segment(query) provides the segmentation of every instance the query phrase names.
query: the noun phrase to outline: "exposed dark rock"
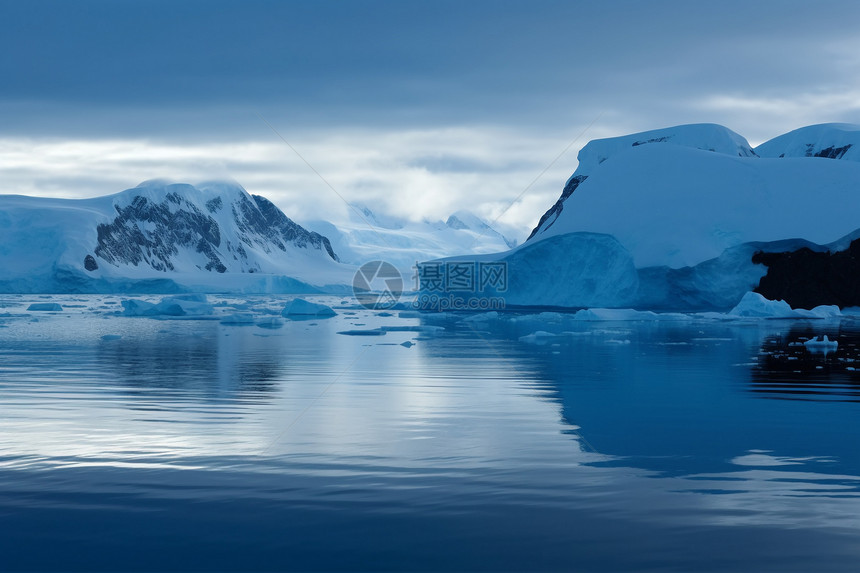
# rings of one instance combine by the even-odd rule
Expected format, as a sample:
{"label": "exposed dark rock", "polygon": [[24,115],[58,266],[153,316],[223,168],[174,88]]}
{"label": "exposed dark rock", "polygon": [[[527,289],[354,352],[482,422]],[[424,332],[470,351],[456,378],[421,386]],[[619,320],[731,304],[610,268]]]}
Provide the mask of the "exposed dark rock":
{"label": "exposed dark rock", "polygon": [[664,136],[641,141],[637,141],[632,144],[633,147],[644,145],[650,143],[658,143],[665,142],[670,139],[670,136]]}
{"label": "exposed dark rock", "polygon": [[530,240],[539,230],[544,230],[550,228],[563,210],[563,204],[571,195],[581,183],[587,179],[587,175],[579,175],[573,177],[568,181],[563,190],[561,196],[557,201],[541,218],[537,226],[532,231],[526,241]]}
{"label": "exposed dark rock", "polygon": [[98,265],[95,259],[92,255],[88,254],[84,259],[84,268],[88,271],[94,271],[98,269]]}
{"label": "exposed dark rock", "polygon": [[[839,147],[832,146],[815,151],[815,144],[811,143],[807,143],[804,155],[807,157],[818,157],[832,159],[840,159],[852,148],[852,144],[846,144],[845,146]],[[786,154],[782,154],[778,157],[782,158]]]}
{"label": "exposed dark rock", "polygon": [[[284,242],[305,248],[324,249],[333,260],[339,260],[334,252],[328,239],[322,235],[305,229],[290,219],[272,203],[261,196],[253,195],[252,197],[258,210],[254,210],[251,206],[247,204],[247,199],[241,204],[243,213],[245,217],[244,224],[249,226],[258,234],[269,239],[273,243],[283,250],[285,249]],[[237,218],[237,224],[242,224]]]}
{"label": "exposed dark rock", "polygon": [[[112,222],[97,226],[97,244],[94,254],[110,264],[144,265],[160,271],[173,271],[180,249],[187,249],[202,254],[205,260],[197,266],[211,272],[225,273],[229,269],[223,261],[235,261],[234,265],[244,272],[263,272],[258,263],[251,261],[249,249],[270,253],[274,250],[286,251],[290,246],[325,251],[333,260],[338,260],[327,238],[305,229],[288,218],[273,204],[264,198],[240,193],[229,205],[238,234],[238,241],[222,240],[222,234],[230,237],[233,233],[224,233],[215,219],[185,198],[181,192],[170,191],[159,203],[142,196],[135,196],[127,206],[115,206],[117,215]],[[230,198],[215,197],[205,203],[205,211],[215,213],[223,209]],[[85,266],[92,260],[93,269],[98,268],[94,257],[88,257]]]}
{"label": "exposed dark rock", "polygon": [[832,159],[841,159],[845,154],[852,146],[852,144],[848,144],[841,147],[837,147],[831,146],[827,148],[821,150],[814,154],[815,157],[820,157]]}
{"label": "exposed dark rock", "polygon": [[209,212],[214,213],[220,210],[223,206],[223,202],[221,197],[217,197],[206,202],[206,207]]}
{"label": "exposed dark rock", "polygon": [[[208,257],[207,269],[226,269],[214,251],[221,243],[219,227],[214,219],[202,213],[196,206],[184,200],[176,193],[168,193],[163,203],[154,203],[141,196],[136,196],[126,208],[116,206],[117,216],[111,224],[100,224],[97,228],[98,245],[95,250],[95,254],[110,263],[139,265],[144,263],[159,271],[175,270],[171,258],[178,254],[178,247],[191,247]],[[149,223],[147,233],[140,229],[140,223]],[[180,207],[171,209],[171,204]]]}
{"label": "exposed dark rock", "polygon": [[785,300],[791,307],[808,309],[821,305],[837,305],[841,308],[855,306],[860,306],[860,239],[852,241],[846,250],[834,252],[817,252],[805,247],[791,252],[770,253],[758,252],[752,256],[753,263],[766,265],[769,271],[761,280],[755,291],[772,300]]}

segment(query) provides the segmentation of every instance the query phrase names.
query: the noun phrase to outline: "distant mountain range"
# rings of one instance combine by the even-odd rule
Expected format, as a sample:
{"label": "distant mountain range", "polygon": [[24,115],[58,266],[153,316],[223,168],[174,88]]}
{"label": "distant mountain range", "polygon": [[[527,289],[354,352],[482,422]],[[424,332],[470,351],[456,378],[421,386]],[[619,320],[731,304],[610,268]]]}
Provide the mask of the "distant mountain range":
{"label": "distant mountain range", "polygon": [[371,212],[367,207],[359,206],[361,215],[341,228],[325,222],[315,221],[316,233],[295,222],[264,197],[250,194],[236,183],[214,182],[192,185],[152,180],[117,194],[92,199],[72,200],[0,195],[0,292],[172,292],[189,290],[215,292],[348,292],[357,266],[367,261],[382,259],[399,266],[407,279],[417,261],[466,252],[499,252],[515,245],[474,215],[458,212],[446,221],[415,223]]}
{"label": "distant mountain range", "polygon": [[359,265],[372,260],[384,260],[396,266],[404,276],[411,275],[416,263],[455,254],[470,253],[482,254],[506,251],[516,246],[517,242],[510,230],[504,235],[486,221],[467,211],[459,211],[451,215],[445,220],[416,222],[381,214],[365,205],[351,205],[350,220],[336,225],[323,221],[311,221],[304,223],[307,227],[327,236],[343,262]]}
{"label": "distant mountain range", "polygon": [[381,214],[364,205],[353,205],[353,218],[341,225],[315,220],[300,226],[264,197],[251,195],[236,183],[178,184],[154,180],[114,195],[81,201],[0,195],[0,292],[333,292],[348,293],[357,265],[379,259],[393,263],[408,279],[417,261],[504,262],[507,266],[507,287],[475,294],[503,296],[513,306],[589,307],[594,306],[687,310],[731,308],[750,290],[806,307],[815,304],[860,305],[860,271],[856,256],[860,247],[860,181],[860,126],[826,123],[799,129],[752,148],[742,136],[720,125],[697,123],[590,142],[580,151],[578,167],[524,244],[517,246],[510,232],[462,210],[444,220],[416,222]]}

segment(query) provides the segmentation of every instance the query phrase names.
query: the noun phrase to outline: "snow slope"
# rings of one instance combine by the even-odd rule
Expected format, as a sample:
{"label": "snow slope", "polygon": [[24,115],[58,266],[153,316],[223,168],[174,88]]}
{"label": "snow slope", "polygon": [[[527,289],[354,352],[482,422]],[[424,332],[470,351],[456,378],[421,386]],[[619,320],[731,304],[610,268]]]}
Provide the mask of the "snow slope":
{"label": "snow slope", "polygon": [[503,235],[477,216],[467,211],[459,211],[453,214],[445,221],[426,221],[416,222],[381,214],[363,205],[352,205],[357,212],[352,211],[350,221],[337,225],[324,221],[305,222],[305,226],[329,237],[333,248],[343,262],[359,265],[372,260],[384,260],[395,266],[408,279],[412,274],[416,262],[468,253],[482,254],[502,252],[516,246],[516,241]]}
{"label": "snow slope", "polygon": [[770,140],[754,149],[760,157],[777,158],[806,157],[814,157],[855,161],[860,161],[860,126],[849,124],[828,123],[809,126],[798,129]]}
{"label": "snow slope", "polygon": [[578,167],[566,183],[560,198],[544,215],[529,237],[529,239],[544,232],[552,226],[558,218],[568,197],[593,173],[606,161],[621,153],[637,148],[659,144],[661,148],[674,147],[682,147],[717,153],[734,157],[755,157],[755,153],[746,140],[738,134],[722,126],[714,124],[693,124],[660,129],[612,138],[593,140],[580,150],[578,157]]}
{"label": "snow slope", "polygon": [[[671,128],[589,143],[579,154],[581,164],[567,183],[559,201],[546,213],[530,238],[517,249],[487,259],[507,262],[511,290],[505,296],[509,304],[530,305],[590,306],[595,303],[594,277],[573,279],[575,267],[627,269],[606,286],[609,295],[602,298],[601,305],[672,309],[730,308],[767,273],[767,268],[750,261],[756,251],[780,252],[803,248],[845,248],[860,227],[860,162],[791,155],[813,141],[824,150],[847,141],[833,134],[856,134],[860,128],[847,126],[812,126],[803,138],[784,140],[785,157],[759,157],[740,136],[721,126],[702,124]],[[609,237],[618,244],[610,251],[595,249],[595,236]],[[543,274],[532,272],[538,262],[523,263],[525,252],[544,259],[539,266],[548,270]],[[761,146],[770,155],[779,139]],[[635,295],[629,289],[636,282]]]}
{"label": "snow slope", "polygon": [[565,203],[563,211],[554,224],[530,240],[538,240],[570,232],[606,233],[615,236],[631,253],[637,267],[664,265],[675,268],[694,265],[720,255],[724,250],[747,242],[802,238],[818,243],[828,243],[860,227],[857,210],[845,206],[860,206],[860,165],[854,162],[815,160],[804,158],[769,159],[736,157],[683,147],[652,145],[628,149],[613,156],[584,181]]}
{"label": "snow slope", "polygon": [[68,200],[0,195],[0,292],[104,292],[133,290],[151,292],[194,289],[218,292],[239,291],[306,291],[332,283],[348,284],[353,269],[339,263],[327,239],[296,224],[265,198],[254,196],[234,183],[174,184],[163,181],[150,181],[115,195],[83,200]]}

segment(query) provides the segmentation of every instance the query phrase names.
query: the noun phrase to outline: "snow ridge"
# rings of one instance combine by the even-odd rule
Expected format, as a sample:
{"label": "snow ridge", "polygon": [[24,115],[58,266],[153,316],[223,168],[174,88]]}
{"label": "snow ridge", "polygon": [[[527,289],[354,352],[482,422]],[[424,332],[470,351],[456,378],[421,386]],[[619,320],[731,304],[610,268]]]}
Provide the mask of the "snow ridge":
{"label": "snow ridge", "polygon": [[830,123],[809,126],[798,129],[772,139],[755,148],[756,153],[762,157],[773,158],[814,157],[855,161],[860,161],[860,126],[848,124]]}

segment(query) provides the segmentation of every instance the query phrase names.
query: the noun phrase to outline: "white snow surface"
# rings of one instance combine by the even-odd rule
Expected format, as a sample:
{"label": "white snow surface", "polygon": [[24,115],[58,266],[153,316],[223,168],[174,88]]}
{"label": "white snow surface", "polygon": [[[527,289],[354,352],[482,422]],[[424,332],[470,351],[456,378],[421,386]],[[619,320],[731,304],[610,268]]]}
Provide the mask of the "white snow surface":
{"label": "white snow surface", "polygon": [[665,266],[676,268],[691,266],[719,256],[726,249],[750,242],[800,238],[821,244],[831,242],[860,228],[860,163],[804,158],[767,159],[754,157],[737,157],[677,146],[655,144],[635,147],[620,152],[600,165],[567,199],[557,220],[547,229],[533,237],[528,243],[572,232],[612,234],[630,253],[636,267]]}
{"label": "white snow surface", "polygon": [[618,154],[632,148],[656,144],[661,144],[665,146],[682,147],[714,152],[735,157],[753,157],[755,153],[745,138],[725,127],[715,124],[687,124],[617,137],[593,140],[580,150],[577,157],[578,167],[574,175],[590,175],[603,163]]}

